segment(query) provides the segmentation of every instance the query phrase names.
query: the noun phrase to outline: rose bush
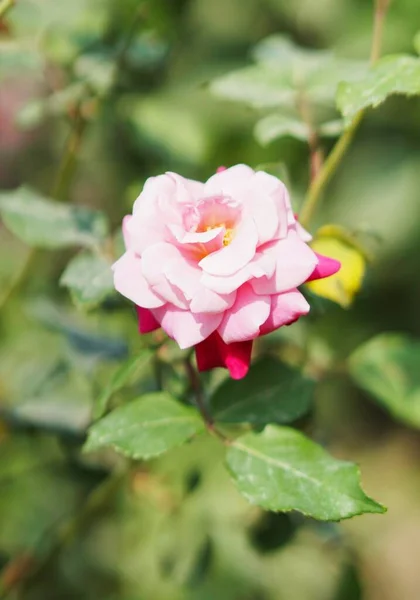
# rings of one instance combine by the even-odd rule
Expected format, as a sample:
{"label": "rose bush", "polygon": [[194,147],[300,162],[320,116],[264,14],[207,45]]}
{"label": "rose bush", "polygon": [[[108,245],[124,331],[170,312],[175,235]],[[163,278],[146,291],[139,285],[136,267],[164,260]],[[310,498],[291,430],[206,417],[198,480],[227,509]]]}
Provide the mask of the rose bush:
{"label": "rose bush", "polygon": [[245,165],[237,165],[228,169],[222,168],[205,183],[189,180],[171,172],[148,179],[133,208],[133,215],[124,217],[123,226],[126,252],[114,265],[114,284],[118,291],[137,305],[140,332],[146,333],[160,327],[183,348],[195,347],[199,370],[207,370],[217,366],[227,367],[232,377],[239,380],[248,372],[253,339],[292,323],[309,312],[310,306],[298,287],[307,281],[335,274],[341,265],[336,260],[316,254],[307,243],[312,238],[299,224],[294,216],[286,187],[279,179],[264,172],[257,172]]}

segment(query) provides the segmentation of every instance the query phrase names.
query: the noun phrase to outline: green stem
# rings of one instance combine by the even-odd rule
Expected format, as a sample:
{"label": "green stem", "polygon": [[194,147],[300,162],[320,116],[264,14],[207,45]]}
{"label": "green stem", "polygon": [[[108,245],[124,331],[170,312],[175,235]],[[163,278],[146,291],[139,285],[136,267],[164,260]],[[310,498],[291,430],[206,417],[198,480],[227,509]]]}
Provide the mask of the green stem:
{"label": "green stem", "polygon": [[15,4],[15,0],[2,0],[0,3],[0,20],[5,16],[9,9],[11,9],[14,5]]}
{"label": "green stem", "polygon": [[195,396],[195,403],[201,415],[209,433],[213,435],[227,445],[230,444],[230,440],[219,430],[216,427],[213,419],[207,408],[201,384],[199,376],[191,361],[191,357],[190,356],[185,359],[185,365],[191,388]]}
{"label": "green stem", "polygon": [[[317,176],[311,183],[299,216],[299,220],[304,227],[308,228],[315,212],[321,200],[324,189],[332,177],[347,151],[363,118],[365,111],[361,110],[357,114],[351,124],[342,134],[325,161]],[[379,59],[382,43],[384,21],[389,5],[389,0],[375,0],[375,7],[372,40],[370,58],[371,66]]]}
{"label": "green stem", "polygon": [[299,216],[299,220],[304,227],[308,227],[320,200],[324,188],[335,172],[352,141],[361,121],[363,117],[364,111],[360,111],[356,116],[349,128],[344,131],[325,161],[317,176],[310,186],[304,203]]}
{"label": "green stem", "polygon": [[86,122],[81,113],[80,107],[78,107],[74,120],[74,124],[70,133],[64,154],[60,163],[55,185],[54,186],[51,194],[53,198],[63,200],[68,192],[69,187],[74,174],[78,155],[86,125]]}

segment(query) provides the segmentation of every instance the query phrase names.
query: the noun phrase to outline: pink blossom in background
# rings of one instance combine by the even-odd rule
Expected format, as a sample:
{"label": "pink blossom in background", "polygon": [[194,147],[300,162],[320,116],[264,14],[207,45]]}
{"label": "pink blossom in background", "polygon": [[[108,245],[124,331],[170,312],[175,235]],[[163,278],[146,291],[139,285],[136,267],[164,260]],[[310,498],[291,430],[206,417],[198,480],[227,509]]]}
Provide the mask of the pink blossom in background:
{"label": "pink blossom in background", "polygon": [[287,189],[280,180],[264,172],[256,172],[244,164],[225,169],[221,168],[205,183],[186,179],[174,173],[168,173],[147,180],[142,192],[134,204],[133,215],[124,217],[123,226],[126,252],[113,266],[115,288],[137,305],[140,333],[147,333],[160,327],[183,348],[195,347],[199,370],[206,370],[219,366],[228,368],[232,377],[238,379],[245,376],[249,367],[253,340],[284,325],[288,325],[309,312],[309,304],[297,288],[308,280],[327,277],[338,271],[340,264],[333,259],[315,254],[308,245],[311,237],[297,222],[292,210]]}

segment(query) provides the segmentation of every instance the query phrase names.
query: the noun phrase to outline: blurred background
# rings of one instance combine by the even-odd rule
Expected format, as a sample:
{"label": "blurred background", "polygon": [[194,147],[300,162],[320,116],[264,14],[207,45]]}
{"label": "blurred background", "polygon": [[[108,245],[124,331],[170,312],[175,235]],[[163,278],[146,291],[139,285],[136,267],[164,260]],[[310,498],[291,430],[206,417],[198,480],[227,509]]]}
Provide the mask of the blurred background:
{"label": "blurred background", "polygon": [[[314,310],[314,317],[290,327],[285,337],[298,345],[304,334],[319,369],[320,380],[310,426],[316,438],[329,444],[334,455],[360,463],[365,491],[388,507],[387,515],[365,515],[339,524],[320,524],[298,515],[266,514],[248,504],[233,487],[222,465],[222,451],[212,439],[203,438],[150,463],[136,465],[124,494],[108,474],[120,460],[112,453],[100,459],[79,453],[95,400],[123,359],[140,349],[133,311],[123,299],[112,297],[96,311],[78,311],[58,280],[74,251],[31,250],[0,225],[0,593],[2,597],[30,600],[411,600],[420,599],[420,437],[415,428],[400,423],[366,393],[357,388],[340,365],[362,343],[385,330],[419,337],[420,268],[420,100],[394,98],[367,116],[352,147],[332,181],[314,225],[333,223],[368,232],[375,240],[374,260],[365,275],[363,288],[348,310],[332,303]],[[103,209],[116,231],[149,176],[172,170],[196,179],[207,179],[219,165],[280,163],[291,188],[297,212],[308,183],[308,144],[287,136],[263,147],[254,139],[253,128],[260,114],[246,106],[217,98],[209,92],[210,80],[250,63],[254,45],[271,34],[284,33],[303,47],[334,50],[339,56],[364,60],[369,56],[373,7],[369,0],[146,0],[18,0],[0,22],[0,187],[3,193],[24,183],[59,201]],[[412,41],[420,25],[419,0],[395,0],[391,5],[385,26],[384,52],[413,52]],[[117,393],[116,404],[157,386],[153,368],[146,364],[133,383]],[[173,390],[182,385],[170,368],[171,354],[163,368]],[[113,253],[121,253],[121,239],[117,233]],[[413,359],[413,372],[418,379],[418,360]]]}

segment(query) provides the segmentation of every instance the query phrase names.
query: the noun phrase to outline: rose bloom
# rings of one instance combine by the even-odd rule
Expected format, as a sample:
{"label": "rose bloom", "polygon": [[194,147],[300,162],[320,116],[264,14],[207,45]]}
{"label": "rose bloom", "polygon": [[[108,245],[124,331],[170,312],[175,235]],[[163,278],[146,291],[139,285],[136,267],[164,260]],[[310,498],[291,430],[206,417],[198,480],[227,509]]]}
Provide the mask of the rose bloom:
{"label": "rose bloom", "polygon": [[279,179],[264,172],[256,172],[243,164],[226,169],[222,167],[205,183],[186,179],[172,172],[148,179],[133,207],[133,215],[124,217],[123,228],[126,251],[113,267],[115,289],[136,304],[141,334],[150,332],[160,327],[184,349],[195,347],[198,368],[202,371],[221,366],[228,368],[231,376],[236,379],[244,378],[249,368],[253,340],[291,323],[309,312],[310,306],[297,288],[307,281],[326,277],[338,271],[340,265],[336,260],[315,254],[307,243],[312,238],[298,223],[293,213],[286,187]]}

